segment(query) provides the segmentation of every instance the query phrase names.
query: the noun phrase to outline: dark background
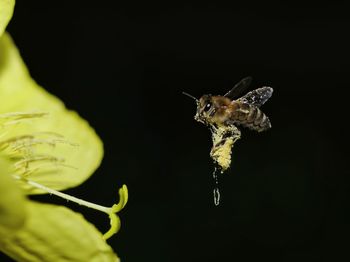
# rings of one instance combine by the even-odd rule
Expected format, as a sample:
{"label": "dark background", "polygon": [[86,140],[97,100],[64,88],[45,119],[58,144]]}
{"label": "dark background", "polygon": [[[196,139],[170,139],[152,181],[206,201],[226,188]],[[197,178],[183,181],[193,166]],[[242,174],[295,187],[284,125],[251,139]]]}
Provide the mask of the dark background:
{"label": "dark background", "polygon": [[[116,201],[117,188],[124,183],[129,187],[130,201],[120,215],[122,222],[121,232],[108,241],[123,261],[324,261],[349,261],[350,216],[349,207],[350,181],[348,139],[350,80],[350,16],[345,1],[330,1],[323,3],[246,2],[228,5],[209,3],[198,5],[169,2],[160,5],[148,2],[108,1],[77,2],[73,1],[30,1],[18,0],[14,16],[8,28],[35,80],[66,103],[67,107],[77,111],[91,123],[105,143],[105,156],[102,164],[94,176],[81,186],[66,192],[109,206]],[[220,178],[221,204],[216,208],[213,203],[212,163],[209,154],[211,143],[210,134],[206,127],[194,121],[195,103],[180,93],[184,90],[198,97],[205,93],[223,94],[242,78],[248,75],[254,76],[253,89],[266,85],[274,87],[274,95],[262,109],[271,119],[273,128],[264,134],[242,129],[242,139],[234,146],[232,168]],[[106,231],[109,222],[105,215],[70,204],[73,209],[82,213],[102,231]],[[67,204],[53,197],[46,197],[45,201]]]}

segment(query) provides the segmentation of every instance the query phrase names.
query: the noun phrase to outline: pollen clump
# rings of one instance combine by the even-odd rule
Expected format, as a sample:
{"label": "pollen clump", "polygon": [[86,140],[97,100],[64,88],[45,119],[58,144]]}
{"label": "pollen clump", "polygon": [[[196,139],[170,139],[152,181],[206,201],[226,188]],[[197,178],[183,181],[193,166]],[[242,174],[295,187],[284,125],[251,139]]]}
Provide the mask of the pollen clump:
{"label": "pollen clump", "polygon": [[211,128],[212,133],[212,137],[213,145],[211,150],[210,155],[214,162],[214,163],[218,165],[221,172],[222,173],[227,170],[230,166],[231,162],[231,156],[233,144],[240,138],[241,134],[237,128],[233,126],[227,126],[219,125],[221,126]]}

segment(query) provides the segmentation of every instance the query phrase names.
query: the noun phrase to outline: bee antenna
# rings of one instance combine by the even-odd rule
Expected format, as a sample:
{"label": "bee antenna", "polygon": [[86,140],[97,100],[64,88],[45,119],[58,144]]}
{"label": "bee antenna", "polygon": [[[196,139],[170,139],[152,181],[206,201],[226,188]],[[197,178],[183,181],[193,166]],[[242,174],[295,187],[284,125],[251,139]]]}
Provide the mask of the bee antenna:
{"label": "bee antenna", "polygon": [[197,98],[193,96],[188,93],[184,92],[182,92],[182,94],[187,96],[193,99],[197,102],[198,102],[198,99]]}

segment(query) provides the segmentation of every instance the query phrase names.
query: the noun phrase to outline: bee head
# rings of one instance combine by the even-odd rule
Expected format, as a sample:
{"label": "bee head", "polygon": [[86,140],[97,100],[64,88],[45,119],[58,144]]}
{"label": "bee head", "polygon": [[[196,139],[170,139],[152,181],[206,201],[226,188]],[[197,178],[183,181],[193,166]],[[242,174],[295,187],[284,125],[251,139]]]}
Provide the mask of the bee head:
{"label": "bee head", "polygon": [[209,124],[211,118],[215,112],[213,104],[213,99],[212,95],[204,95],[198,100],[197,107],[197,111],[195,117],[194,117],[196,121],[206,124]]}
{"label": "bee head", "polygon": [[212,95],[204,95],[198,99],[191,95],[187,93],[183,92],[183,94],[195,100],[197,107],[196,115],[194,117],[195,120],[204,124],[209,124],[210,117],[212,117],[212,114],[215,113],[214,107],[213,106]]}

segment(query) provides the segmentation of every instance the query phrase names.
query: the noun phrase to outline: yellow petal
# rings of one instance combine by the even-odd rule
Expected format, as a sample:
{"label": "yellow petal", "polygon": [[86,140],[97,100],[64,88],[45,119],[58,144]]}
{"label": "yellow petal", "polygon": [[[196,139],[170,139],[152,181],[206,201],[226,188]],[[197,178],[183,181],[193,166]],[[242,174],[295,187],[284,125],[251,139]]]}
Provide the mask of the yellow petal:
{"label": "yellow petal", "polygon": [[[7,116],[12,112],[25,112],[23,114],[32,112],[34,116],[39,115],[42,117],[35,117],[26,121],[12,121],[9,130],[0,130],[1,135],[6,134],[2,141],[7,139],[13,141],[20,137],[31,135],[38,138],[34,141],[44,141],[44,143],[39,143],[28,150],[34,155],[26,158],[31,160],[28,170],[31,175],[30,179],[48,187],[58,190],[64,189],[78,185],[85,181],[95,170],[99,165],[101,161],[103,153],[103,146],[101,141],[93,130],[86,121],[79,117],[78,114],[72,111],[68,111],[60,100],[47,92],[36,83],[30,76],[27,69],[20,56],[18,51],[9,35],[4,33],[0,40],[0,96],[1,100],[0,107],[0,114]],[[35,189],[29,193],[43,193],[41,190]],[[39,155],[39,160],[34,157]],[[47,115],[42,114],[44,111]],[[35,165],[31,168],[31,164]]]}
{"label": "yellow petal", "polygon": [[15,183],[8,173],[9,167],[8,168],[9,163],[0,158],[0,190],[1,194],[0,201],[0,239],[4,236],[9,236],[22,227],[24,223],[26,214],[25,205],[25,198],[23,194],[19,188]]}
{"label": "yellow petal", "polygon": [[62,261],[119,261],[110,246],[102,239],[102,235],[94,226],[87,222],[81,215],[70,210],[64,207],[37,203],[32,201],[28,201],[28,214],[27,221],[24,227],[10,238],[0,238],[0,249],[5,253],[17,261],[34,261],[49,262],[53,261],[57,262]]}
{"label": "yellow petal", "polygon": [[15,6],[15,1],[13,0],[0,0],[0,38],[1,36],[5,30],[5,29],[13,14],[14,4]]}

